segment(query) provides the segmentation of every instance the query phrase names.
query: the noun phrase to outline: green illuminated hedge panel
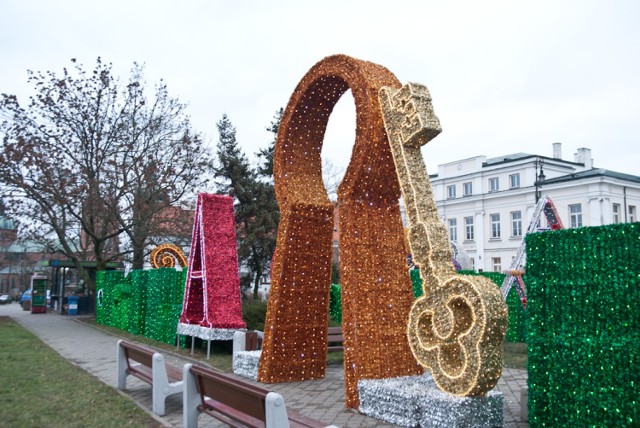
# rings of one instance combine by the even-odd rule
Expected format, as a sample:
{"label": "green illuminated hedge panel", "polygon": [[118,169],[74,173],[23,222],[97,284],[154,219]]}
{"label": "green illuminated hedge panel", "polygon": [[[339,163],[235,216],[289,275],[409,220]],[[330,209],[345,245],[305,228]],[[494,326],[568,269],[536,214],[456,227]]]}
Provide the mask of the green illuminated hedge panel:
{"label": "green illuminated hedge panel", "polygon": [[[510,291],[507,297],[506,303],[508,308],[508,325],[505,340],[509,342],[526,342],[526,334],[525,311],[524,311],[515,287],[515,285]],[[479,273],[472,270],[462,270],[457,273],[463,275],[479,275],[484,276],[490,279],[499,287],[501,286],[505,276],[505,274],[498,272],[485,272]],[[415,269],[410,271],[411,278],[415,297],[420,297],[423,292],[419,269]],[[526,276],[522,276],[526,284],[527,279]]]}
{"label": "green illuminated hedge panel", "polygon": [[340,284],[331,284],[330,289],[330,294],[329,315],[331,319],[337,322],[342,322],[341,292]]}
{"label": "green illuminated hedge panel", "polygon": [[147,315],[144,336],[150,338],[166,343],[175,344],[177,327],[181,311],[186,277],[186,269],[179,271],[169,268],[148,270],[148,287],[146,305],[146,309]]}
{"label": "green illuminated hedge panel", "polygon": [[113,315],[113,311],[115,304],[114,299],[115,289],[115,285],[123,281],[124,275],[123,271],[98,271],[96,277],[96,288],[97,292],[96,299],[96,323],[109,326],[114,326]]}
{"label": "green illuminated hedge panel", "polygon": [[640,313],[640,223],[632,223],[589,228],[572,229],[527,235],[527,277],[529,330],[528,349],[529,419],[531,427],[586,426],[640,426]]}
{"label": "green illuminated hedge panel", "polygon": [[97,293],[96,300],[96,323],[115,327],[133,334],[140,335],[167,343],[175,344],[177,324],[181,312],[186,274],[186,269],[179,271],[167,268],[147,270],[133,270],[125,277],[123,271],[102,271],[97,273],[96,284]]}

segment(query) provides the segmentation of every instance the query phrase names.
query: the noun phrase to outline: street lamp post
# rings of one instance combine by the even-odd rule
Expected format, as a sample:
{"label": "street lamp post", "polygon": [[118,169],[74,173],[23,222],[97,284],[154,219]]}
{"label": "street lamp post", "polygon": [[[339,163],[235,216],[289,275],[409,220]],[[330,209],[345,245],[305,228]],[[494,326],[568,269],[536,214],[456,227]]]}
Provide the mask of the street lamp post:
{"label": "street lamp post", "polygon": [[541,196],[541,187],[546,177],[543,170],[544,160],[536,157],[535,167],[536,171],[535,170],[536,178],[534,183],[535,191],[535,200],[537,204]]}

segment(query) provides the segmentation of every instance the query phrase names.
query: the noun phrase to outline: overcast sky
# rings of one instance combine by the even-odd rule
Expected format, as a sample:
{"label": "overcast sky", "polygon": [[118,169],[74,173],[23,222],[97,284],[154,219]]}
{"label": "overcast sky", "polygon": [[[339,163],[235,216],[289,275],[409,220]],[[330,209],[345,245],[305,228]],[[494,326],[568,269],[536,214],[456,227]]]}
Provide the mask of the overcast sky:
{"label": "overcast sky", "polygon": [[[437,173],[437,165],[479,155],[494,156],[523,152],[551,156],[553,142],[562,142],[563,158],[570,161],[579,147],[591,148],[595,166],[640,176],[638,149],[640,132],[640,1],[570,1],[435,1],[427,0],[347,1],[263,1],[165,0],[57,1],[0,0],[0,92],[14,94],[26,105],[28,69],[61,71],[74,57],[91,70],[98,56],[113,64],[115,72],[125,80],[134,61],[145,64],[148,84],[164,79],[171,95],[186,103],[195,129],[205,134],[212,145],[218,140],[215,124],[226,112],[237,129],[237,139],[249,157],[270,142],[271,135],[265,130],[277,109],[285,106],[295,86],[312,65],[328,55],[340,53],[381,64],[390,70],[404,83],[411,81],[428,85],[444,132],[422,149],[429,172]],[[355,121],[353,99],[345,94],[332,114],[322,154],[337,166],[346,167],[353,144]]]}

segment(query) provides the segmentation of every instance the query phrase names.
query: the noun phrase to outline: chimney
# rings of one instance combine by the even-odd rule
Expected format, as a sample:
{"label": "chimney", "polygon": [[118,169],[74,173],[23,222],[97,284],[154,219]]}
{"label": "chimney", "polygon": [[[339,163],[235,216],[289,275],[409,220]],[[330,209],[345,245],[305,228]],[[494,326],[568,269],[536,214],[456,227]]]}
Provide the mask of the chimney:
{"label": "chimney", "polygon": [[556,142],[554,143],[553,144],[553,158],[556,159],[562,160],[562,156],[561,149],[562,144],[560,142]]}
{"label": "chimney", "polygon": [[584,167],[580,169],[588,170],[593,168],[593,160],[591,157],[591,149],[585,148],[579,148],[577,152],[574,155],[574,160],[576,163],[580,163],[584,164]]}

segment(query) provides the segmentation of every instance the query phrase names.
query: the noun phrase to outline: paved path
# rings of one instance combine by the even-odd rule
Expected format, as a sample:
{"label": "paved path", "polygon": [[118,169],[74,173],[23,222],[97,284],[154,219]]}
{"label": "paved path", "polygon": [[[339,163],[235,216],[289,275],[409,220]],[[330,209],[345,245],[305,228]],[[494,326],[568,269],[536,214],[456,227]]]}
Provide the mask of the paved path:
{"label": "paved path", "polygon": [[[22,310],[18,304],[0,305],[0,315],[8,315],[39,337],[66,359],[86,370],[105,383],[116,387],[116,346],[119,338],[95,328],[70,316],[63,316],[56,313],[34,314]],[[344,373],[341,365],[329,365],[325,379],[309,381],[277,384],[261,385],[282,395],[288,408],[294,409],[305,415],[339,427],[392,427],[396,426],[360,414],[356,411],[344,408]],[[497,387],[504,395],[505,406],[504,421],[507,428],[523,428],[529,425],[520,419],[520,390],[528,384],[526,370],[505,369]],[[132,377],[128,377],[126,394],[137,402],[139,406],[151,414],[151,393],[149,385]],[[153,416],[168,427],[182,427],[182,394],[177,394],[167,399],[166,409],[167,413],[164,417]],[[190,361],[181,355],[169,355],[163,350],[169,363],[180,366]],[[200,427],[221,427],[227,426],[203,415],[200,419]]]}

